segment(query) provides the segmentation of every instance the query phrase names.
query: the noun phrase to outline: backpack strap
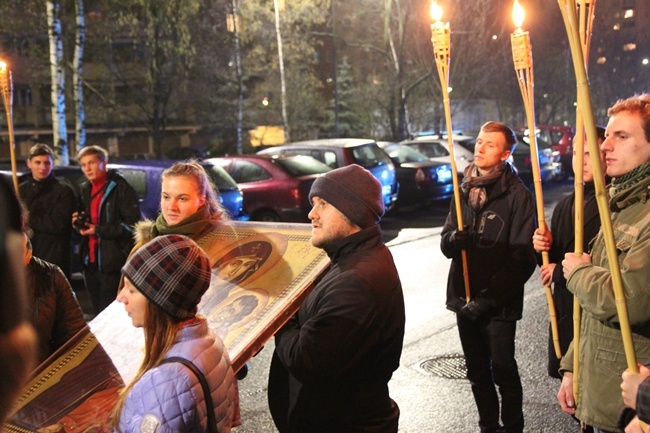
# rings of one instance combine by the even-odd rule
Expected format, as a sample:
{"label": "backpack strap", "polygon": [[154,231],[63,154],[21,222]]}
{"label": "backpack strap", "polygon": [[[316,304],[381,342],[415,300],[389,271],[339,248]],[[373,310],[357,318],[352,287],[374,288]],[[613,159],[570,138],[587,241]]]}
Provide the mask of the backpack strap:
{"label": "backpack strap", "polygon": [[209,387],[204,375],[201,372],[193,362],[181,357],[170,357],[162,360],[159,365],[175,362],[181,363],[193,372],[200,382],[204,394],[204,398],[206,405],[208,421],[207,430],[208,433],[218,433],[214,412],[214,408]]}

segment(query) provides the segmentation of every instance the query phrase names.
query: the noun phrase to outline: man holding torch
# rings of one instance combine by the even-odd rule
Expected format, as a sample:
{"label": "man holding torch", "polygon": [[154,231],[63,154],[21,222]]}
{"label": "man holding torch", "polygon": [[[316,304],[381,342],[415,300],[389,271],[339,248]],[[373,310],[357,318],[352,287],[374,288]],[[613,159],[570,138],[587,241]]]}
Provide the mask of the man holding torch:
{"label": "man holding torch", "polygon": [[[466,168],[462,185],[462,220],[465,228],[458,231],[456,208],[452,205],[441,234],[441,250],[452,262],[449,275],[446,306],[456,313],[459,334],[465,357],[468,375],[479,414],[479,425],[481,433],[494,433],[499,432],[522,433],[524,425],[522,406],[522,387],[515,355],[516,321],[522,318],[524,286],[536,267],[535,253],[530,242],[535,228],[535,208],[532,197],[507,160],[516,142],[515,133],[506,125],[496,122],[487,122],[480,130],[474,150],[475,161]],[[461,250],[466,250],[471,287],[470,302],[466,301]],[[497,385],[501,396],[501,411],[497,391]],[[504,427],[500,424],[499,413]]]}
{"label": "man holding torch", "polygon": [[627,303],[629,323],[621,324],[618,315],[610,268],[602,229],[595,239],[591,251],[591,255],[568,253],[562,263],[568,289],[577,297],[583,310],[581,328],[579,381],[580,385],[580,400],[577,409],[573,396],[573,343],[561,361],[562,383],[557,397],[564,411],[574,415],[584,423],[594,427],[594,432],[618,432],[617,420],[623,401],[620,391],[621,376],[627,366],[621,326],[630,326],[637,359],[650,359],[650,200],[650,94],[644,94],[617,102],[608,112],[610,117],[606,131],[606,138],[600,148],[605,152],[606,173],[613,178],[609,193],[609,204],[619,266]]}

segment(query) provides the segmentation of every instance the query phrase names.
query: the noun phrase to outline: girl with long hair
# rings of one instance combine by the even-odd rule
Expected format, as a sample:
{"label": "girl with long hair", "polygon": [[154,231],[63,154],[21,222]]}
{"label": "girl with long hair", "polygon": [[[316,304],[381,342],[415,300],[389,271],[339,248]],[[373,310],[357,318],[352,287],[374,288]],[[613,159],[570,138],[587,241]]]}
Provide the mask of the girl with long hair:
{"label": "girl with long hair", "polygon": [[122,391],[114,413],[113,426],[120,433],[147,431],[202,432],[229,432],[236,407],[236,381],[223,342],[208,326],[205,318],[197,315],[198,303],[209,286],[211,273],[209,259],[197,244],[187,237],[179,235],[160,235],[134,252],[123,268],[124,285],[118,296],[134,326],[143,328],[145,336],[145,356],[133,381]]}

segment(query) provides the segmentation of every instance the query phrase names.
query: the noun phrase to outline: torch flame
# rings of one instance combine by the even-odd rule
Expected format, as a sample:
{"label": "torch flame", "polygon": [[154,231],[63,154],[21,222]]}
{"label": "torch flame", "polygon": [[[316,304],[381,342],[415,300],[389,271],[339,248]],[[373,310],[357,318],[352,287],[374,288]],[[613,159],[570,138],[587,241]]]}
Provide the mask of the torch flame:
{"label": "torch flame", "polygon": [[512,16],[515,24],[516,29],[521,29],[525,15],[525,12],[523,8],[519,3],[518,0],[515,0],[515,2],[513,8]]}
{"label": "torch flame", "polygon": [[442,7],[437,4],[434,0],[431,4],[430,11],[431,16],[436,22],[440,22],[442,18],[442,14],[443,12]]}

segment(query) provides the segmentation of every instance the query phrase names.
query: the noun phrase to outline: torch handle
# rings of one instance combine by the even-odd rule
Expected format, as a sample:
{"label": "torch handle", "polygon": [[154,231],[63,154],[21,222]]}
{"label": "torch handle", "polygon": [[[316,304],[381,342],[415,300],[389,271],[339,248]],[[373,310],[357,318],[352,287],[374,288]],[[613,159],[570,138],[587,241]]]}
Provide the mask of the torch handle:
{"label": "torch handle", "polygon": [[[432,44],[440,82],[444,108],[452,172],[452,177],[454,196],[454,201],[457,218],[457,226],[459,231],[462,231],[464,226],[463,222],[460,189],[458,181],[458,172],[454,152],[453,137],[448,86],[448,81],[450,58],[449,48],[450,42],[449,27],[432,27]],[[469,276],[469,268],[466,250],[462,250],[461,254],[463,270],[463,275],[465,288],[466,302],[470,302],[471,294]]]}

